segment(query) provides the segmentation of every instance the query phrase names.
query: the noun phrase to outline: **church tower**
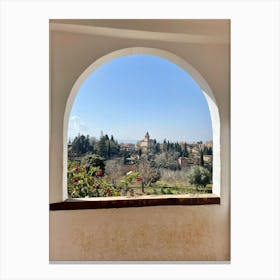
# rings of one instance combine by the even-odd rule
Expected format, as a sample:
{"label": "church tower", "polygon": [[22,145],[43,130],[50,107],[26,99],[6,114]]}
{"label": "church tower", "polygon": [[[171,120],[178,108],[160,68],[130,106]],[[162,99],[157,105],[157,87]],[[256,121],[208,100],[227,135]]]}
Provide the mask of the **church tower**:
{"label": "church tower", "polygon": [[145,140],[145,141],[149,142],[150,138],[149,133],[147,132],[144,138]]}
{"label": "church tower", "polygon": [[139,146],[144,153],[149,151],[152,148],[154,141],[155,140],[151,139],[150,138],[148,131],[145,135],[143,140],[141,142],[140,140]]}

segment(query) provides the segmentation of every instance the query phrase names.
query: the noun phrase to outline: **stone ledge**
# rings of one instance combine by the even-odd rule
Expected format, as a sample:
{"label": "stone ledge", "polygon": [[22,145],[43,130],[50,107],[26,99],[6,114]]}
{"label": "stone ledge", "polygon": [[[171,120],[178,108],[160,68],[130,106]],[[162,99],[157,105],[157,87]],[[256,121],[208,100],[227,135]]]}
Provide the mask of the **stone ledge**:
{"label": "stone ledge", "polygon": [[154,196],[126,197],[115,197],[93,198],[86,198],[68,199],[62,202],[52,203],[50,205],[50,211],[67,210],[97,209],[108,208],[140,207],[154,206],[171,205],[197,205],[216,204],[220,204],[220,197],[216,195],[212,194],[191,194],[189,195],[174,195]]}

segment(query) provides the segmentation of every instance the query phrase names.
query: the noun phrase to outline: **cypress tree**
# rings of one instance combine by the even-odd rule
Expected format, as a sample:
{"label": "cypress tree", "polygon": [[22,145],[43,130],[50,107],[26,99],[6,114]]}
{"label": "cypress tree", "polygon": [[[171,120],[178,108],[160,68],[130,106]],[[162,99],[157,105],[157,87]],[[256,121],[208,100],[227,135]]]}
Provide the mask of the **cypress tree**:
{"label": "cypress tree", "polygon": [[203,152],[201,149],[200,156],[200,165],[203,166],[204,166]]}

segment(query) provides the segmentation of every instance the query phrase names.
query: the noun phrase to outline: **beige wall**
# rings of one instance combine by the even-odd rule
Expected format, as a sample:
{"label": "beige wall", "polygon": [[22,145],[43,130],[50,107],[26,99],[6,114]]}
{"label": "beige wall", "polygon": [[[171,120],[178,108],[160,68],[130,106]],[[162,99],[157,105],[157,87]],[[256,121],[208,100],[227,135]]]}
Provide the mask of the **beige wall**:
{"label": "beige wall", "polygon": [[[189,206],[162,206],[133,208],[94,210],[54,211],[50,212],[50,260],[210,260],[230,260],[230,169],[229,152],[230,130],[230,100],[229,21],[215,21],[214,25],[206,21],[175,21],[173,25],[174,34],[165,21],[147,21],[145,25],[132,21],[121,22],[121,28],[132,29],[137,31],[117,30],[109,28],[118,26],[112,21],[102,21],[99,26],[95,20],[88,29],[76,28],[72,26],[68,29],[64,27],[60,29],[53,20],[50,33],[50,186],[50,202],[63,201],[63,135],[64,115],[67,101],[73,86],[82,73],[96,60],[114,51],[126,48],[135,47],[155,48],[170,52],[189,62],[203,77],[208,83],[214,94],[219,109],[221,124],[220,136],[221,154],[221,205]],[[168,33],[163,33],[162,26],[167,26]],[[79,20],[79,27],[84,23]]]}

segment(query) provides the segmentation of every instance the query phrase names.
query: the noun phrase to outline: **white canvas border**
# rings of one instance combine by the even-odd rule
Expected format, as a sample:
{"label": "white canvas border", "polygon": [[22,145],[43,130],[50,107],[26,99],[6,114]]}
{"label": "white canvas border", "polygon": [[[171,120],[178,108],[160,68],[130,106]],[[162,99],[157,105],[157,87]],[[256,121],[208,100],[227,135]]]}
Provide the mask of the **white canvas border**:
{"label": "white canvas border", "polygon": [[[117,1],[22,1],[1,1],[1,205],[1,279],[183,279],[280,279],[279,262],[279,132],[279,1],[143,1],[139,2]],[[231,48],[232,52],[231,85],[231,121],[231,162],[232,218],[231,222],[232,252],[231,264],[134,264],[54,265],[48,263],[48,100],[48,18],[142,18],[231,18]],[[40,162],[36,159],[40,154]]]}

